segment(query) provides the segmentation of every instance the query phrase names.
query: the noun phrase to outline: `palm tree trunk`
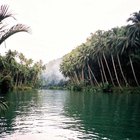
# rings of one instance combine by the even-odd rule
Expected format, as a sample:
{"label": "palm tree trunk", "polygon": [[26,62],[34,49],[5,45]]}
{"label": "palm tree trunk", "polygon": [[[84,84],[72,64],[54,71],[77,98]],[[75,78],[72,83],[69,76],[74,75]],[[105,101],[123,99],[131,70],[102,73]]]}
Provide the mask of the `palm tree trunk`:
{"label": "palm tree trunk", "polygon": [[111,81],[113,85],[114,86],[115,86],[111,72],[107,61],[105,55],[103,51],[103,57],[105,61],[107,67],[111,80]]}
{"label": "palm tree trunk", "polygon": [[125,76],[124,75],[120,61],[118,53],[117,54],[117,58],[120,69],[122,76],[125,82],[125,85],[128,86],[128,83]]}
{"label": "palm tree trunk", "polygon": [[16,75],[15,87],[19,86],[18,85],[18,72]]}
{"label": "palm tree trunk", "polygon": [[19,84],[19,86],[22,86],[22,79],[20,79]]}
{"label": "palm tree trunk", "polygon": [[75,80],[73,74],[71,74],[73,73],[69,74],[69,76],[68,76],[71,82],[74,83],[75,83]]}
{"label": "palm tree trunk", "polygon": [[88,65],[89,73],[90,71],[94,79],[96,84],[98,85],[96,86],[100,86],[96,78],[89,65],[88,63]]}
{"label": "palm tree trunk", "polygon": [[137,85],[138,87],[139,85],[135,72],[132,61],[130,56],[129,54],[129,59],[131,66],[131,67],[135,81]]}
{"label": "palm tree trunk", "polygon": [[93,86],[93,83],[90,70],[89,67],[89,65],[87,63],[88,67],[88,73],[90,81],[91,86]]}
{"label": "palm tree trunk", "polygon": [[122,88],[119,81],[116,69],[113,56],[111,53],[111,56],[113,67],[115,74],[116,79],[118,84],[120,88]]}
{"label": "palm tree trunk", "polygon": [[24,80],[24,84],[26,87],[27,83],[27,77],[25,77]]}
{"label": "palm tree trunk", "polygon": [[82,67],[82,80],[84,83],[84,67]]}
{"label": "palm tree trunk", "polygon": [[17,82],[17,87],[21,86],[20,85],[20,80],[21,76],[19,72]]}
{"label": "palm tree trunk", "polygon": [[105,78],[105,82],[108,83],[108,82],[104,68],[104,67],[101,57],[100,59],[101,65],[103,72],[103,74]]}
{"label": "palm tree trunk", "polygon": [[37,73],[34,75],[33,86],[35,86],[37,81],[38,75],[38,73]]}
{"label": "palm tree trunk", "polygon": [[74,82],[75,84],[75,80],[73,76],[70,77],[70,78],[73,84]]}
{"label": "palm tree trunk", "polygon": [[102,71],[100,62],[98,57],[97,56],[99,68],[101,74],[102,84],[106,83],[104,81],[103,72]]}
{"label": "palm tree trunk", "polygon": [[82,70],[80,70],[78,76],[79,74],[79,80],[82,81]]}
{"label": "palm tree trunk", "polygon": [[79,80],[77,76],[77,74],[74,70],[75,77],[77,82],[75,83],[80,84]]}

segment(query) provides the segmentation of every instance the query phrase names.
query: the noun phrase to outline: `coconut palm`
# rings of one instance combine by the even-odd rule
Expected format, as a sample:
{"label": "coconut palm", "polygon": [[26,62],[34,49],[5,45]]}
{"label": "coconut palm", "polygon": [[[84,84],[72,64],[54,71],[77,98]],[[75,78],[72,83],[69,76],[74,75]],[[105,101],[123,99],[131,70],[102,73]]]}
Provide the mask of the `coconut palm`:
{"label": "coconut palm", "polygon": [[129,17],[127,21],[129,22],[130,21],[133,23],[127,26],[128,31],[127,32],[127,34],[128,40],[126,41],[125,50],[128,54],[129,56],[129,60],[131,67],[134,78],[137,85],[138,87],[139,85],[139,84],[135,71],[133,63],[131,56],[133,54],[137,54],[135,53],[139,50],[140,44],[140,11],[138,12],[133,13],[131,17],[130,18]]}
{"label": "coconut palm", "polygon": [[122,77],[125,83],[125,86],[128,86],[129,85],[125,75],[124,74],[124,73],[120,59],[121,56],[122,58],[123,53],[122,55],[122,50],[124,46],[126,39],[127,39],[126,34],[126,27],[122,26],[124,27],[118,28],[114,28],[113,32],[115,29],[116,31],[116,35],[115,33],[113,38],[117,41],[114,41],[115,44],[113,44],[117,47],[115,47],[116,53],[116,55],[118,63]]}
{"label": "coconut palm", "polygon": [[[98,30],[88,38],[87,38],[86,42],[82,44],[75,49],[67,55],[64,56],[63,59],[61,66],[61,71],[67,76],[68,76],[71,80],[74,74],[76,80],[72,80],[75,81],[85,81],[90,80],[90,84],[93,85],[99,85],[96,83],[100,82],[104,84],[106,83],[110,83],[114,86],[118,85],[121,89],[123,87],[121,86],[135,85],[139,86],[139,82],[138,79],[140,78],[140,74],[139,69],[135,69],[135,65],[139,65],[140,45],[140,11],[137,13],[135,13],[127,20],[132,22],[130,25],[121,27],[112,28],[111,30],[107,31]],[[130,68],[131,70],[133,72],[130,72]]]}
{"label": "coconut palm", "polygon": [[14,18],[12,14],[12,13],[9,12],[9,7],[6,5],[2,5],[0,8],[0,45],[8,38],[16,33],[21,32],[29,32],[30,30],[31,29],[27,26],[22,24],[17,24],[13,26],[10,28],[6,28],[6,24],[3,23],[3,19],[4,20],[7,18],[13,17]]}
{"label": "coconut palm", "polygon": [[108,80],[106,75],[104,66],[103,61],[102,53],[103,49],[103,39],[102,41],[103,37],[102,38],[104,31],[100,30],[98,30],[98,32],[97,30],[95,34],[96,34],[95,38],[96,37],[95,45],[95,49],[94,58],[96,58],[98,63],[101,75],[102,81],[103,84],[108,83]]}

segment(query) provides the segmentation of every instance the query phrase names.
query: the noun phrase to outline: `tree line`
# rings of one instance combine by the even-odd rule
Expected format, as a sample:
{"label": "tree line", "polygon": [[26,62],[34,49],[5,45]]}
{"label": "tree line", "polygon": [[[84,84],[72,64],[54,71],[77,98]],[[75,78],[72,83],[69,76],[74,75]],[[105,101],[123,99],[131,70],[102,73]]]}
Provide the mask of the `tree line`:
{"label": "tree line", "polygon": [[60,70],[66,78],[67,77],[68,77],[71,83],[77,85],[85,85],[96,86],[100,87],[106,84],[112,85],[114,87],[119,87],[121,88],[125,86],[126,87],[131,86],[138,87],[140,84],[140,11],[132,14],[128,20],[128,25],[127,25],[120,27],[115,27],[111,29],[106,31],[102,30],[99,30],[94,33],[91,33],[90,37],[87,38],[86,42],[78,46],[69,53],[64,56],[63,55],[63,60],[60,66]]}
{"label": "tree line", "polygon": [[[31,59],[27,59],[23,54],[16,51],[13,51],[9,50],[3,57],[0,53],[0,90],[3,91],[7,90],[13,87],[16,88],[28,86],[26,87],[35,87],[39,85],[39,75],[41,71],[45,68],[42,61],[40,60],[39,62],[33,63],[33,60]],[[0,8],[0,45],[5,42],[8,38],[16,33],[21,32],[25,32],[29,33],[30,31],[30,27],[27,26],[22,24],[10,25],[9,20],[7,24],[6,20],[8,17],[8,19],[12,19],[11,18],[15,20],[15,18],[11,12],[9,11],[9,7],[6,5],[1,5]]]}
{"label": "tree line", "polygon": [[6,86],[11,86],[4,83],[10,81],[12,85],[14,88],[25,87],[35,87],[39,86],[40,82],[39,81],[39,75],[44,68],[45,70],[45,66],[41,60],[39,62],[33,63],[33,61],[32,59],[28,59],[22,54],[24,53],[18,53],[17,51],[13,51],[9,50],[10,51],[6,52],[5,56],[1,56],[0,54],[0,75],[1,89],[6,89],[5,85]]}

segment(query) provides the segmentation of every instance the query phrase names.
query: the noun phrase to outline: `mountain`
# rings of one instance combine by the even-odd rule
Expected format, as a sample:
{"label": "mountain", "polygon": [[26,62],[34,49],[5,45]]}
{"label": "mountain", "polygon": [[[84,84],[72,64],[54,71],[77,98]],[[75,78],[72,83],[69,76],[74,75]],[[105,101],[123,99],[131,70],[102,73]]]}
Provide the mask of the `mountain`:
{"label": "mountain", "polygon": [[62,74],[59,70],[61,61],[62,61],[62,58],[58,58],[60,59],[53,60],[48,63],[47,62],[46,69],[43,73],[43,77],[44,81],[45,81],[44,86],[48,87],[49,86],[59,85],[65,82],[66,80]]}

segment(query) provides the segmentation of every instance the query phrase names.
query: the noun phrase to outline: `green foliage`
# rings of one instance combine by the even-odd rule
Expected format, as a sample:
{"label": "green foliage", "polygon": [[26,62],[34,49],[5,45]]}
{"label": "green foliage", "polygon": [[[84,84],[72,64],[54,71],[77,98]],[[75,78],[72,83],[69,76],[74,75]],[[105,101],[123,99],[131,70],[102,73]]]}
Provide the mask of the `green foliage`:
{"label": "green foliage", "polygon": [[[10,51],[6,52],[5,56],[1,56],[0,54],[0,91],[3,92],[7,92],[14,87],[15,88],[21,87],[25,89],[25,87],[34,87],[39,85],[37,85],[39,78],[41,72],[45,67],[42,62],[42,61],[37,62],[33,64],[33,61],[34,60],[25,58],[25,56],[21,53],[16,52],[18,51],[14,51],[8,50]],[[9,12],[9,7],[6,5],[1,5],[0,8],[0,45],[8,38],[16,33],[21,32],[30,32],[30,28],[28,26],[21,24],[17,24],[11,27],[6,25],[8,24],[5,22],[7,21],[3,22],[4,19],[12,17],[14,19],[15,19],[12,13]]]}
{"label": "green foliage", "polygon": [[102,88],[103,92],[114,92],[112,90],[112,86],[110,84],[106,83],[105,83]]}
{"label": "green foliage", "polygon": [[82,91],[82,86],[78,85],[70,85],[70,90],[75,91]]}
{"label": "green foliage", "polygon": [[12,77],[8,75],[7,76],[3,76],[5,77],[1,80],[1,82],[0,86],[1,84],[0,88],[2,93],[6,93],[7,92],[11,89],[12,89],[13,85],[12,84]]}
{"label": "green foliage", "polygon": [[[0,58],[0,86],[1,92],[5,92],[9,91],[9,90],[14,88],[15,89],[22,89],[20,90],[30,89],[33,87],[39,87],[40,83],[40,76],[43,69],[44,71],[45,65],[43,65],[42,61],[41,61],[34,63],[33,63],[32,59],[28,59],[21,53],[16,52],[18,51],[13,51],[9,50],[6,54],[5,56],[0,56],[1,60]],[[20,61],[17,61],[18,60]]]}
{"label": "green foliage", "polygon": [[7,103],[0,100],[0,116],[6,112],[8,108],[8,107]]}
{"label": "green foliage", "polygon": [[[119,88],[131,86],[135,87],[139,86],[140,80],[140,25],[140,12],[136,12],[127,20],[133,22],[125,26],[113,28],[107,31],[99,30],[94,33],[91,33],[91,37],[87,38],[86,42],[78,46],[69,53],[64,56],[62,62],[60,66],[60,70],[64,76],[69,78],[71,84],[72,84],[71,88],[74,90],[84,86],[102,87],[104,89],[110,89],[109,85],[112,85],[112,87],[119,87]],[[104,87],[101,86],[104,85]]]}
{"label": "green foliage", "polygon": [[17,86],[19,87],[14,87],[14,90],[18,90],[22,91],[26,90],[27,91],[32,90],[32,87],[26,86]]}

